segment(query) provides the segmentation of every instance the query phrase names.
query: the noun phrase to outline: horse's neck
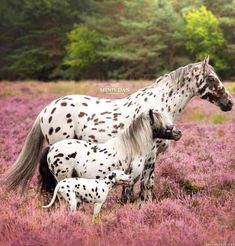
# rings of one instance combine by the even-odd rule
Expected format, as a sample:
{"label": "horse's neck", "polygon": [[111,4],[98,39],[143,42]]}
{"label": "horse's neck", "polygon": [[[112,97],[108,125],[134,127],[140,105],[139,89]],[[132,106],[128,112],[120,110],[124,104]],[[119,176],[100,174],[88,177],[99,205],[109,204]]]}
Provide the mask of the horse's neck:
{"label": "horse's neck", "polygon": [[174,122],[177,117],[182,111],[193,96],[194,96],[193,91],[190,87],[191,82],[175,81],[171,79],[170,75],[164,77],[159,81],[157,81],[153,84],[139,91],[133,95],[134,100],[138,100],[139,105],[145,110],[150,108],[157,109],[161,112],[167,114],[171,119]]}
{"label": "horse's neck", "polygon": [[161,93],[161,102],[162,106],[161,111],[169,116],[173,122],[176,120],[179,115],[184,109],[193,96],[192,90],[188,89],[186,84],[182,84],[182,86],[178,87],[173,84],[174,85],[170,84],[164,88],[163,93]]}

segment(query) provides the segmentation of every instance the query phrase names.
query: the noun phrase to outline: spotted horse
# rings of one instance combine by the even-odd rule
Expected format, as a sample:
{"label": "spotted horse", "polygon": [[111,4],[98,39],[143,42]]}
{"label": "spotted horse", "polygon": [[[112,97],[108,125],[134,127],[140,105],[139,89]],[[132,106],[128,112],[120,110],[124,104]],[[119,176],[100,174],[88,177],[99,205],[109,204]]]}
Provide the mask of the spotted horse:
{"label": "spotted horse", "polygon": [[[124,98],[111,100],[103,99],[95,97],[80,95],[71,95],[63,97],[53,101],[42,110],[36,119],[32,128],[28,135],[23,148],[19,156],[14,164],[5,174],[5,183],[9,191],[20,186],[24,190],[31,179],[37,166],[45,139],[50,145],[64,139],[77,139],[97,143],[103,143],[109,139],[116,136],[125,130],[131,123],[137,117],[147,109],[154,108],[167,115],[174,123],[192,97],[197,96],[214,104],[219,107],[222,111],[231,111],[233,104],[231,96],[222,83],[212,67],[209,63],[209,57],[200,62],[193,63],[177,69],[157,79],[153,84],[142,89]],[[153,147],[145,164],[141,182],[140,199],[146,201],[151,201],[154,178],[154,170],[156,161],[159,154],[167,148],[168,144],[166,139],[153,143]],[[123,191],[124,197],[127,192]],[[127,193],[127,198],[131,195]]]}
{"label": "spotted horse", "polygon": [[144,165],[147,160],[149,153],[157,139],[168,139],[179,140],[182,132],[172,125],[171,121],[161,113],[151,109],[142,113],[135,119],[131,123],[122,133],[104,143],[93,143],[82,140],[70,139],[62,140],[46,148],[42,156],[39,167],[42,183],[42,188],[47,187],[48,178],[44,178],[51,174],[53,175],[55,180],[58,182],[66,178],[76,177],[90,179],[98,179],[102,178],[110,172],[116,170],[120,170],[130,175],[131,179],[130,186],[132,187],[139,179],[143,175]]}

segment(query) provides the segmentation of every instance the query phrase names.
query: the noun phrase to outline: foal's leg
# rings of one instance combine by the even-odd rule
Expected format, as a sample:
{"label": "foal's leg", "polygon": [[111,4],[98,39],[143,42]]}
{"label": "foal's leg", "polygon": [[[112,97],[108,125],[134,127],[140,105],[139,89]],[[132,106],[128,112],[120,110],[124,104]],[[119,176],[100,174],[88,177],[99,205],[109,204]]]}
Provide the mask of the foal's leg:
{"label": "foal's leg", "polygon": [[151,203],[153,196],[152,194],[154,182],[154,173],[155,161],[155,157],[153,161],[152,159],[151,162],[147,162],[149,163],[145,166],[142,177],[141,178],[140,191],[139,198],[142,202],[146,202],[150,201]]}
{"label": "foal's leg", "polygon": [[133,159],[131,166],[128,171],[128,174],[130,174],[132,178],[132,180],[128,185],[123,187],[123,190],[121,200],[124,203],[130,202],[134,202],[135,198],[134,191],[134,186],[137,181],[138,181],[140,176],[142,176],[142,174],[144,167],[144,157],[141,155],[138,156]]}
{"label": "foal's leg", "polygon": [[134,202],[134,183],[132,184],[130,184],[126,186],[123,186],[123,189],[121,198],[121,202],[124,203]]}

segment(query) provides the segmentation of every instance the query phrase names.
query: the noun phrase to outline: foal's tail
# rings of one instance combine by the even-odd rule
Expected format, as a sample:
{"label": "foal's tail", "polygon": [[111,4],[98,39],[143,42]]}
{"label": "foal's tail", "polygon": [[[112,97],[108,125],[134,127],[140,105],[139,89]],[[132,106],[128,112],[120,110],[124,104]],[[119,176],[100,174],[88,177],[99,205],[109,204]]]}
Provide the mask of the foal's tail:
{"label": "foal's tail", "polygon": [[41,130],[39,118],[38,116],[34,123],[32,128],[27,137],[22,150],[16,161],[4,175],[3,179],[5,184],[8,191],[13,190],[20,186],[22,187],[22,191],[24,191],[27,187],[29,183],[32,178],[36,168],[39,160],[40,154],[42,150],[44,139],[44,137]]}
{"label": "foal's tail", "polygon": [[58,183],[55,188],[53,196],[51,202],[47,205],[41,207],[45,208],[48,208],[52,206],[55,201],[58,191],[60,187],[60,184]]}
{"label": "foal's tail", "polygon": [[39,184],[40,192],[43,193],[50,193],[52,194],[55,187],[56,187],[56,183],[57,183],[48,166],[47,157],[50,148],[48,145],[43,151],[40,161],[39,168]]}

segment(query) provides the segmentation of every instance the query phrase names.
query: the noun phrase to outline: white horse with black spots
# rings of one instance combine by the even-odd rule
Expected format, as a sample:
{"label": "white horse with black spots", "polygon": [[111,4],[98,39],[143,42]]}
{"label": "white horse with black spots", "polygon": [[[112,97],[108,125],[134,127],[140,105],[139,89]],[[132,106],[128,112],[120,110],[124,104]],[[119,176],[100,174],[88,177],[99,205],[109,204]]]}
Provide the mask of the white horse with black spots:
{"label": "white horse with black spots", "polygon": [[[192,97],[197,96],[218,106],[223,111],[228,111],[232,109],[232,100],[230,95],[209,63],[208,58],[200,62],[187,65],[169,73],[159,78],[151,85],[134,93],[129,96],[122,99],[109,100],[100,98],[81,95],[72,95],[60,98],[52,102],[42,110],[36,119],[19,156],[15,163],[5,174],[5,180],[8,190],[16,188],[21,185],[24,189],[31,179],[37,166],[45,138],[50,145],[64,139],[72,139],[74,138],[91,142],[104,143],[109,139],[116,136],[126,129],[136,117],[146,110],[152,108],[157,109],[167,115],[174,123],[178,116],[183,110]],[[154,170],[156,159],[160,152],[167,148],[168,143],[165,139],[160,142],[155,144],[149,154],[149,158],[145,164],[141,182],[141,187],[140,198],[146,201],[152,199],[152,192],[154,177]]]}
{"label": "white horse with black spots", "polygon": [[138,181],[142,174],[144,169],[144,165],[149,157],[149,153],[152,149],[157,138],[179,140],[182,132],[172,125],[171,121],[161,113],[151,110],[142,113],[135,119],[131,123],[122,133],[104,143],[93,143],[81,140],[71,139],[62,140],[46,148],[41,159],[39,170],[40,170],[42,181],[42,189],[47,191],[51,188],[46,177],[50,174],[51,172],[57,182],[58,182],[66,178],[76,177],[90,179],[98,179],[102,178],[110,172],[115,170],[119,170],[123,171],[131,176],[131,180],[130,185],[131,187]]}

